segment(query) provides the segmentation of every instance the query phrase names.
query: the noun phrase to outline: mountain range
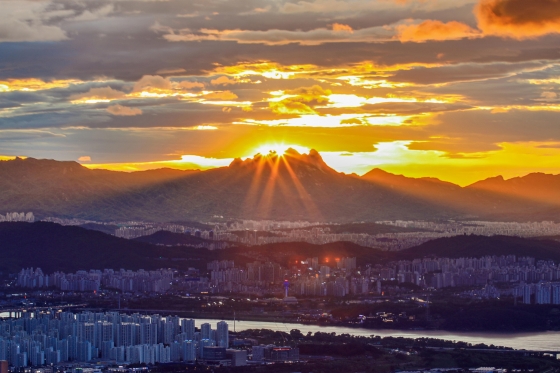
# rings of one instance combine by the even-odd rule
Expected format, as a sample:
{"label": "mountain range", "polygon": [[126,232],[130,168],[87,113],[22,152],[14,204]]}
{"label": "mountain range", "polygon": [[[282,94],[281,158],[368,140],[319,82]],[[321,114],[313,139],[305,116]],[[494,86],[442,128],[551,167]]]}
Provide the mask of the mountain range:
{"label": "mountain range", "polygon": [[272,153],[244,160],[236,159],[228,166],[204,171],[165,169],[136,172],[122,172],[89,169],[75,162],[18,158],[0,163],[0,213],[16,211],[32,211],[37,216],[73,217],[101,221],[128,220],[165,221],[205,220],[217,215],[230,219],[242,219],[303,220],[333,222],[392,220],[478,219],[531,221],[560,220],[560,175],[533,174],[508,180],[496,176],[464,187],[432,178],[411,178],[374,169],[362,176],[337,172],[325,163],[319,153],[313,150],[306,155],[290,149],[283,155]]}

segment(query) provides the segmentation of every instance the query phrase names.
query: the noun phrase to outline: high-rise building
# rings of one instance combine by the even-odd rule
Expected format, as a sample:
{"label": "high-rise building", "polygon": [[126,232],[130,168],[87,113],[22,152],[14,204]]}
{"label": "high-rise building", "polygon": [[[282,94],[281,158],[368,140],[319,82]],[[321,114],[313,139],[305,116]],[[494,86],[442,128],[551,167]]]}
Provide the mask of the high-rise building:
{"label": "high-rise building", "polygon": [[191,340],[187,341],[184,341],[182,345],[183,354],[183,361],[188,362],[192,362],[196,361],[196,343]]}
{"label": "high-rise building", "polygon": [[224,321],[221,321],[217,323],[216,337],[217,346],[227,348],[229,347],[229,338],[228,323]]}
{"label": "high-rise building", "polygon": [[201,325],[201,339],[212,339],[211,336],[212,335],[211,324],[207,323],[205,323]]}
{"label": "high-rise building", "polygon": [[192,319],[184,319],[182,320],[181,321],[181,332],[186,334],[187,338],[187,340],[192,340],[194,339],[195,327],[195,321]]}
{"label": "high-rise building", "polygon": [[556,284],[552,286],[552,302],[553,304],[558,305],[560,304],[560,285]]}

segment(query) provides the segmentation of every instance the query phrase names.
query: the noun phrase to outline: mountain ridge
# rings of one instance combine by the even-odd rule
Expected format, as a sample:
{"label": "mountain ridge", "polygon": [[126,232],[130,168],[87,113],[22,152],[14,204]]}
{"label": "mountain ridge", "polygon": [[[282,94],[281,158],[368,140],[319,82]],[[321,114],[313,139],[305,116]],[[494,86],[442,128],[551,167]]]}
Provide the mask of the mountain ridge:
{"label": "mountain ridge", "polygon": [[0,205],[4,211],[32,211],[39,216],[73,217],[103,221],[128,220],[161,221],[199,220],[218,215],[230,218],[283,220],[346,221],[464,219],[515,220],[560,220],[560,175],[537,174],[506,180],[501,177],[490,178],[465,187],[433,178],[411,178],[374,168],[363,176],[340,173],[328,166],[316,150],[303,155],[290,148],[284,155],[272,153],[242,160],[234,159],[229,166],[204,171],[164,169],[133,172],[124,172],[88,169],[76,162],[16,158],[9,161],[0,161]]}

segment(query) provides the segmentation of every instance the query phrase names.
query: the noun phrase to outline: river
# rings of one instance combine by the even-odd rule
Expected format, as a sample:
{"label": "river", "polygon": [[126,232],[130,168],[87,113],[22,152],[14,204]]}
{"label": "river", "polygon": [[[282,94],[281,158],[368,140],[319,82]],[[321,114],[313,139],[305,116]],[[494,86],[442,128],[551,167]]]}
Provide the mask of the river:
{"label": "river", "polygon": [[[540,351],[560,351],[560,332],[510,333],[466,332],[432,331],[373,329],[356,328],[336,326],[323,326],[304,324],[267,322],[257,321],[236,321],[235,331],[240,331],[251,329],[269,329],[288,332],[292,329],[298,329],[304,334],[310,332],[314,333],[318,331],[326,333],[347,334],[359,336],[370,336],[372,335],[384,337],[389,336],[395,337],[418,338],[425,337],[456,341],[461,341],[474,344],[483,343],[487,345],[503,346],[518,349],[522,349]],[[215,328],[215,323],[221,320],[211,319],[196,319],[196,326],[198,327],[203,323],[211,323]],[[233,321],[227,320],[230,330],[233,331]]]}
{"label": "river", "polygon": [[[240,331],[251,329],[268,329],[288,332],[293,329],[298,329],[304,334],[310,332],[314,333],[318,331],[326,333],[347,334],[359,336],[369,336],[373,335],[383,337],[390,336],[395,337],[418,338],[425,337],[464,342],[475,344],[483,343],[487,345],[503,346],[518,349],[541,351],[560,351],[560,332],[549,331],[545,332],[519,333],[473,332],[430,331],[375,329],[355,328],[339,326],[322,326],[306,324],[256,321],[247,321],[236,321],[235,330]],[[196,327],[204,323],[216,324],[220,319],[204,319],[196,318]],[[230,331],[234,331],[233,320],[227,320]],[[0,317],[8,317],[8,313],[0,313]]]}

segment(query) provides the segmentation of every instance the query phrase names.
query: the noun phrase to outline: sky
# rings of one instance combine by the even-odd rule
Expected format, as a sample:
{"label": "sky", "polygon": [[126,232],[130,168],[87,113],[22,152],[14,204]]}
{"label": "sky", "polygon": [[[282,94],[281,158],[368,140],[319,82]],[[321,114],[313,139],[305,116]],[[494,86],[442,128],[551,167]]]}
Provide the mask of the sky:
{"label": "sky", "polygon": [[363,174],[375,167],[413,177],[431,176],[464,185],[495,175],[512,177],[534,172],[560,174],[560,0],[103,0],[0,0],[0,160],[18,156],[78,161],[87,167],[129,171],[164,167],[205,169],[227,165],[235,158],[292,147],[301,152],[316,148],[330,166],[341,172]]}

